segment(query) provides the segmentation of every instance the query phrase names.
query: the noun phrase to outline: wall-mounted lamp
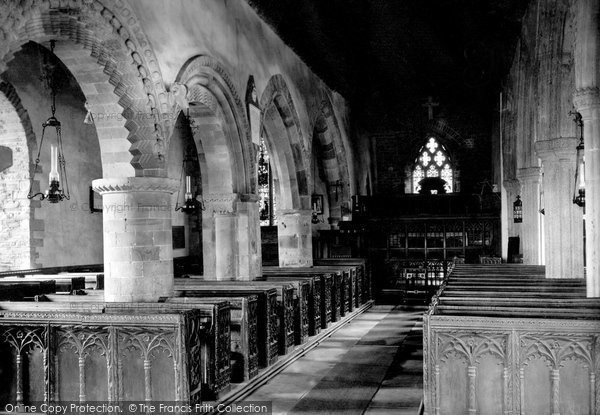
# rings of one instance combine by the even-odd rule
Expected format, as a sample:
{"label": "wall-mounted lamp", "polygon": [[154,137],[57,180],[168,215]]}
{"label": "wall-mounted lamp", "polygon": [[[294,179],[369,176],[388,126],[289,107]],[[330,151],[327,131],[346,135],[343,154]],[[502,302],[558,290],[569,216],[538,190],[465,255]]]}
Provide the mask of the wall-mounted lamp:
{"label": "wall-mounted lamp", "polygon": [[343,183],[342,181],[338,179],[335,183],[330,183],[329,185],[335,192],[336,201],[340,200],[339,199],[339,193],[342,192],[343,192]]}
{"label": "wall-mounted lamp", "polygon": [[311,223],[316,224],[321,223],[325,221],[320,217],[324,212],[323,203],[324,197],[320,194],[314,194],[311,196],[312,214]]}
{"label": "wall-mounted lamp", "polygon": [[576,148],[576,158],[577,166],[576,164],[575,183],[573,197],[573,203],[581,207],[585,207],[585,179],[584,175],[585,169],[584,146],[583,127],[583,120],[581,114],[577,113],[570,113],[574,115],[574,121],[579,131],[579,136],[580,140],[578,145]]}
{"label": "wall-mounted lamp", "polygon": [[515,201],[513,204],[513,217],[514,223],[522,223],[522,202],[519,195],[518,194]]}

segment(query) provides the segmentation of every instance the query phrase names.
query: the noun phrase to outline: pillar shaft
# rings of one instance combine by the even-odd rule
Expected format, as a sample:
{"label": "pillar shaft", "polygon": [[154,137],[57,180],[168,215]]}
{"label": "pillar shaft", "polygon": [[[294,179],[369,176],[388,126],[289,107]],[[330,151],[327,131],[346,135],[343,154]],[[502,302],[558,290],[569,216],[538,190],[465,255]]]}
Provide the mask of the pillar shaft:
{"label": "pillar shaft", "polygon": [[173,296],[173,271],[171,205],[171,195],[178,187],[178,182],[172,179],[160,178],[130,177],[113,179],[100,179],[93,182],[94,189],[103,196],[104,267],[105,281],[105,302],[136,302],[155,301],[162,297]]}
{"label": "pillar shaft", "polygon": [[583,278],[583,217],[581,209],[573,203],[573,194],[575,186],[576,153],[577,139],[573,137],[561,137],[548,140],[539,141],[535,143],[536,154],[541,158],[544,173],[543,182],[545,221],[544,225],[546,257],[546,278]]}
{"label": "pillar shaft", "polygon": [[600,94],[597,87],[578,91],[574,97],[575,107],[582,116],[584,125],[585,157],[585,220],[586,242],[586,263],[587,297],[600,297],[600,176]]}
{"label": "pillar shaft", "polygon": [[312,239],[311,217],[312,210],[285,210],[278,212],[278,235],[279,263],[281,267],[309,267],[313,265]]}
{"label": "pillar shaft", "polygon": [[211,194],[204,197],[206,209],[203,214],[203,242],[204,278],[208,280],[253,280],[262,277],[260,235],[258,207],[255,196],[251,195],[225,194]]}
{"label": "pillar shaft", "polygon": [[520,195],[520,184],[517,179],[503,181],[503,192],[501,192],[501,213],[502,211],[501,220],[502,250],[501,256],[505,261],[509,260],[508,255],[508,237],[519,235],[516,229],[519,224],[515,224],[513,218],[512,209],[513,203],[516,199],[517,195]]}
{"label": "pillar shaft", "polygon": [[[521,198],[523,206],[522,217],[523,215],[522,224],[515,224],[515,231],[520,234],[520,242],[523,255],[523,263],[530,265],[538,265],[542,264],[542,244],[540,203],[539,199],[540,195],[541,171],[540,167],[528,167],[518,169],[518,178],[521,185]],[[512,203],[507,207],[512,211]],[[518,228],[520,226],[520,233]]]}

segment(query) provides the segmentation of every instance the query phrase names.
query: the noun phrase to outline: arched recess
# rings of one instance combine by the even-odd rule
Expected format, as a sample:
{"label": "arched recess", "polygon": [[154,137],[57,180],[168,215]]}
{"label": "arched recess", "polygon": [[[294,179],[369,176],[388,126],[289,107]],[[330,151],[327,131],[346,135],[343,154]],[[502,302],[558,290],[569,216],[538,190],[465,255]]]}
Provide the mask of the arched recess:
{"label": "arched recess", "polygon": [[104,177],[165,176],[163,150],[170,126],[170,118],[165,116],[168,106],[161,75],[153,52],[134,14],[123,2],[115,0],[92,1],[72,0],[60,8],[48,1],[33,0],[28,2],[13,2],[4,6],[0,19],[0,72],[4,71],[15,53],[28,41],[34,41],[47,47],[50,40],[56,40],[55,53],[77,80],[95,117],[95,122],[101,150]]}
{"label": "arched recess", "polygon": [[206,194],[228,194],[233,193],[241,195],[254,194],[256,183],[253,150],[250,142],[249,131],[241,100],[223,67],[214,59],[207,56],[197,56],[187,61],[178,74],[176,82],[185,86],[187,90],[186,99],[189,106],[189,116],[194,140],[199,151],[199,164],[206,166],[202,173],[203,189]]}
{"label": "arched recess", "polygon": [[205,56],[197,56],[188,60],[181,69],[172,88],[177,106],[189,116],[189,122],[200,165],[203,197],[206,209],[202,215],[202,249],[204,278],[208,279],[227,280],[251,280],[261,275],[260,256],[260,241],[254,155],[243,105],[227,73],[215,59]]}
{"label": "arched recess", "polygon": [[341,206],[347,205],[350,198],[350,178],[349,167],[340,129],[330,99],[323,90],[320,95],[320,107],[314,122],[314,138],[313,142],[317,144],[316,155],[320,164],[319,169],[320,175],[325,181],[329,201],[330,217],[333,221],[341,219]]}
{"label": "arched recess", "polygon": [[13,86],[6,82],[0,80],[0,146],[9,148],[12,152],[12,165],[0,173],[0,194],[5,196],[5,202],[0,213],[0,226],[2,230],[2,239],[0,243],[0,271],[15,269],[28,269],[41,266],[36,260],[38,258],[37,247],[41,245],[42,238],[34,238],[34,229],[42,227],[43,223],[35,222],[35,209],[40,207],[40,202],[27,199],[27,190],[30,184],[29,180],[33,172],[36,144],[36,139],[29,116]]}
{"label": "arched recess", "polygon": [[308,167],[305,163],[305,148],[299,119],[288,87],[283,76],[278,74],[271,77],[260,99],[260,106],[262,110],[262,131],[265,138],[265,143],[269,152],[275,173],[277,195],[279,208],[283,210],[300,209],[310,209],[310,195],[308,181]]}

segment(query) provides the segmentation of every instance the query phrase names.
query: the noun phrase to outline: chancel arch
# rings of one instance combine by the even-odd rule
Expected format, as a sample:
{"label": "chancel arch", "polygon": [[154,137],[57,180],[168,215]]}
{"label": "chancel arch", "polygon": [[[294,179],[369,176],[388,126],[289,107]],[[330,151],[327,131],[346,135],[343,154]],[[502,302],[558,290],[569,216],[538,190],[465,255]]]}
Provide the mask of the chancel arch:
{"label": "chancel arch", "polygon": [[274,175],[276,197],[278,201],[278,253],[280,266],[289,266],[293,267],[312,266],[312,242],[310,197],[303,135],[298,115],[288,86],[283,76],[279,74],[270,78],[260,100],[260,106],[262,110],[262,128],[264,140],[269,153]]}
{"label": "chancel arch", "polygon": [[224,67],[211,57],[197,56],[187,61],[180,71],[173,87],[183,89],[182,108],[189,123],[197,150],[201,170],[203,197],[205,208],[203,215],[203,253],[204,275],[205,279],[253,279],[261,273],[258,211],[254,158],[249,136],[249,130],[241,102]]}

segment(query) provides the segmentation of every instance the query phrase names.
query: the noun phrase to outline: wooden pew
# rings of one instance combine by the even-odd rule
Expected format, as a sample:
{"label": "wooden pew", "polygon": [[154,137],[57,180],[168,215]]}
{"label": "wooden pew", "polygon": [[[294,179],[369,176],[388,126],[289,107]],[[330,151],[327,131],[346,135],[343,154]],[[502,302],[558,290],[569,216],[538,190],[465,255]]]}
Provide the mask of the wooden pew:
{"label": "wooden pew", "polygon": [[154,313],[170,313],[175,311],[199,310],[209,323],[209,329],[206,334],[206,341],[201,342],[202,354],[205,358],[203,362],[195,362],[203,365],[202,388],[202,400],[217,400],[220,394],[228,390],[231,382],[231,363],[230,359],[231,341],[230,328],[231,324],[230,315],[230,303],[226,301],[214,301],[203,303],[199,302],[195,303],[176,302],[162,303],[105,303],[105,313],[110,314],[137,313],[141,314]]}
{"label": "wooden pew", "polygon": [[[267,276],[270,275],[300,275],[304,274],[311,275],[329,275],[330,280],[328,279],[325,281],[326,299],[330,305],[330,311],[327,310],[328,314],[326,319],[326,323],[338,321],[344,312],[344,285],[345,280],[341,271],[337,269],[332,270],[327,268],[323,269],[305,267],[301,268],[269,267],[265,266],[263,269],[263,275]],[[327,327],[322,325],[323,329]]]}
{"label": "wooden pew", "polygon": [[231,307],[231,349],[232,359],[231,376],[232,382],[240,382],[250,380],[258,374],[259,367],[258,322],[258,294],[238,297],[186,297],[170,298],[165,302],[174,304],[181,303],[189,305],[227,301]]}
{"label": "wooden pew", "polygon": [[58,274],[59,276],[76,277],[83,277],[85,280],[85,290],[104,290],[104,274],[95,272],[63,272]]}
{"label": "wooden pew", "polygon": [[[585,279],[545,279],[542,267],[495,265],[469,266],[457,265],[443,288],[433,300],[430,309],[424,316],[424,405],[426,413],[455,413],[457,408],[464,408],[470,413],[481,411],[481,404],[486,403],[485,413],[523,413],[526,403],[543,404],[554,402],[561,408],[574,408],[590,402],[587,408],[577,413],[596,413],[595,398],[595,374],[589,363],[598,361],[600,350],[595,346],[600,328],[600,298],[586,298]],[[557,386],[569,388],[570,393],[564,394]],[[475,381],[479,385],[488,385],[486,389],[475,387]],[[531,377],[535,376],[536,382],[527,382]],[[495,400],[490,399],[492,388]],[[572,370],[561,370],[568,366]]]}
{"label": "wooden pew", "polygon": [[[259,366],[264,367],[270,366],[276,362],[278,358],[279,346],[279,319],[277,299],[277,290],[274,288],[254,287],[208,286],[194,286],[188,287],[177,284],[175,290],[175,297],[216,297],[233,298],[251,296],[258,296],[258,301],[257,305],[258,335],[259,340],[258,344]],[[179,284],[179,279],[175,281]]]}
{"label": "wooden pew", "polygon": [[5,301],[20,301],[26,299],[32,299],[37,296],[54,293],[56,292],[56,282],[52,280],[36,281],[8,281],[0,280],[0,300]]}
{"label": "wooden pew", "polygon": [[357,293],[360,297],[357,306],[366,302],[372,299],[372,288],[371,284],[372,278],[371,273],[371,269],[366,259],[362,258],[324,258],[320,259],[316,259],[312,262],[314,266],[353,266],[357,267],[356,271],[357,275]]}
{"label": "wooden pew", "polygon": [[295,343],[297,345],[303,344],[311,333],[314,332],[315,314],[320,312],[316,310],[314,291],[314,283],[312,279],[306,278],[293,278],[277,277],[266,277],[266,282],[280,282],[292,284],[294,286],[295,304],[294,308],[295,312],[294,319]]}
{"label": "wooden pew", "polygon": [[331,322],[332,298],[335,297],[335,287],[333,277],[330,273],[282,273],[275,271],[264,270],[263,275],[268,280],[273,278],[285,281],[293,281],[306,279],[312,285],[312,301],[309,301],[309,310],[311,307],[313,311],[309,311],[309,315],[312,315],[312,321],[309,321],[309,335],[316,335]]}
{"label": "wooden pew", "polygon": [[68,276],[35,274],[33,275],[6,277],[0,278],[0,284],[23,283],[45,282],[50,280],[55,281],[55,292],[64,292],[73,293],[85,289],[85,278],[77,276]]}
{"label": "wooden pew", "polygon": [[275,288],[277,291],[277,299],[279,323],[279,353],[282,355],[289,353],[293,348],[295,344],[295,336],[294,317],[296,314],[294,303],[294,287],[291,283],[281,282],[249,281],[207,281],[195,276],[190,276],[190,278],[185,278],[177,279],[175,283],[176,290],[201,288],[230,290],[238,287],[247,288]]}
{"label": "wooden pew", "polygon": [[2,375],[0,394],[16,404],[30,404],[37,400],[43,401],[46,390],[51,393],[46,400],[79,401],[81,394],[89,401],[103,402],[144,401],[160,400],[195,403],[201,403],[202,376],[206,369],[202,348],[205,343],[209,322],[198,309],[180,310],[174,309],[128,311],[124,308],[114,313],[106,313],[105,304],[73,303],[0,302],[0,349],[3,354],[0,364]]}
{"label": "wooden pew", "polygon": [[183,311],[193,309],[199,310],[206,326],[210,329],[203,332],[201,347],[204,359],[195,363],[202,366],[202,375],[201,384],[203,391],[203,396],[215,397],[229,387],[231,377],[230,358],[230,318],[229,303],[222,301],[195,305],[162,303],[103,303],[103,294],[97,293],[85,296],[73,296],[61,294],[45,295],[45,301],[35,302],[0,302],[0,314],[2,310],[14,312],[55,312],[93,314],[105,314],[166,313],[179,310]]}

